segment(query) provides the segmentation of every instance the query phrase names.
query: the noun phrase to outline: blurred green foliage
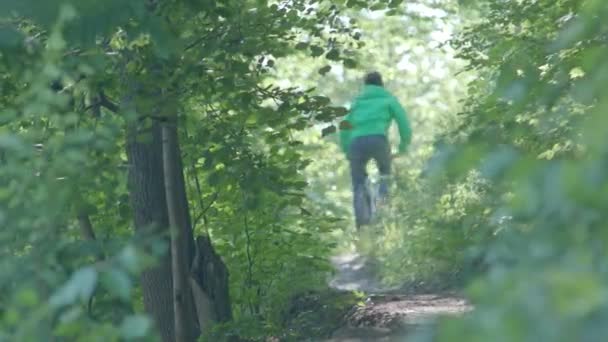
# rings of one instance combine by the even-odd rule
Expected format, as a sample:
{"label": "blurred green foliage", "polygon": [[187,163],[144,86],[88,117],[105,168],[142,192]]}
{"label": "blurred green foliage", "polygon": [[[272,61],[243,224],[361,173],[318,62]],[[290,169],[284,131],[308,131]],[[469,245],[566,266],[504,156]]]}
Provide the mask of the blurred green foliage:
{"label": "blurred green foliage", "polygon": [[[0,2],[0,226],[0,341],[47,340],[49,336],[69,340],[154,340],[152,322],[144,314],[137,282],[139,272],[167,250],[159,236],[141,237],[132,232],[132,213],[126,181],[125,126],[155,109],[178,111],[187,189],[196,233],[208,232],[229,268],[235,321],[224,327],[253,340],[286,334],[286,305],[299,293],[324,287],[330,268],[328,258],[338,241],[344,249],[359,237],[352,229],[348,167],[332,136],[322,138],[321,130],[337,122],[360,85],[363,72],[374,69],[384,74],[389,89],[404,103],[413,123],[414,141],[407,158],[395,160],[391,207],[367,242],[383,266],[381,276],[387,284],[466,281],[475,310],[464,318],[442,322],[436,337],[448,341],[598,341],[604,336],[608,311],[606,209],[608,150],[606,139],[608,7],[603,0],[471,1],[296,1],[280,6],[271,1],[168,1],[158,2],[36,1]],[[140,114],[122,104],[135,102]]]}
{"label": "blurred green foliage", "polygon": [[492,184],[491,199],[499,199],[484,207],[505,218],[490,245],[484,246],[483,261],[488,270],[470,285],[468,291],[477,309],[465,319],[443,324],[438,340],[503,341],[602,341],[605,331],[607,282],[605,257],[606,188],[606,130],[608,119],[605,113],[608,66],[605,60],[608,7],[604,1],[549,1],[489,2],[483,21],[466,29],[453,43],[469,63],[469,68],[478,70],[483,76],[469,86],[469,97],[462,115],[464,119],[459,131],[467,134],[451,135],[461,151],[454,154],[456,159],[466,151],[470,154],[466,169],[478,169]]}
{"label": "blurred green foliage", "polygon": [[[379,35],[367,41],[361,64],[364,69],[378,69],[388,75],[390,89],[397,94],[413,117],[415,142],[411,153],[413,161],[398,161],[391,212],[374,230],[370,250],[383,261],[384,280],[393,283],[439,279],[444,282],[464,281],[469,295],[476,309],[464,318],[443,322],[437,336],[437,340],[506,341],[599,341],[605,336],[606,294],[605,234],[606,210],[606,129],[608,122],[605,93],[608,68],[606,64],[607,6],[603,1],[483,1],[462,8],[459,19],[448,18],[460,23],[446,48],[455,54],[436,49],[442,61],[458,59],[450,70],[438,83],[444,86],[454,80],[457,85],[448,92],[435,93],[419,81],[407,87],[408,95],[392,83],[413,78],[397,66],[402,57],[398,53],[386,63],[382,59],[396,50],[394,42],[379,49],[379,44],[408,38],[402,29],[391,35],[391,18],[364,18],[377,25],[362,35]],[[326,162],[309,167],[313,195],[324,200],[324,208],[349,215],[350,197],[346,164],[331,143],[310,138],[311,153],[327,153]],[[311,79],[341,104],[356,92],[360,74],[350,75],[333,69],[323,76],[293,75],[296,80]],[[445,109],[439,101],[417,109],[415,103],[429,94],[437,94],[440,99],[456,98]],[[436,70],[423,62],[422,76],[431,77]],[[418,120],[430,113],[439,113],[440,121]],[[429,122],[433,129],[427,130],[420,121]]]}
{"label": "blurred green foliage", "polygon": [[[316,210],[305,196],[306,181],[301,172],[309,162],[302,154],[295,133],[319,122],[331,121],[345,109],[330,106],[327,97],[266,82],[278,58],[301,51],[322,59],[354,66],[353,50],[357,47],[353,24],[340,11],[364,3],[297,0],[284,5],[271,1],[107,1],[0,1],[0,218],[1,225],[0,340],[20,341],[57,339],[84,340],[156,339],[153,325],[144,312],[138,280],[140,272],[168,250],[162,236],[142,236],[134,232],[127,173],[130,168],[125,151],[127,126],[147,127],[163,115],[178,115],[189,204],[196,234],[208,233],[228,266],[235,321],[228,326],[243,337],[258,340],[283,330],[282,309],[300,292],[325,286],[333,240],[326,237],[334,228],[335,217]],[[137,139],[147,141],[151,136],[142,133]]]}
{"label": "blurred green foliage", "polygon": [[[428,280],[440,273],[457,272],[466,257],[466,248],[474,240],[479,240],[486,234],[478,234],[478,226],[470,224],[469,208],[480,207],[484,189],[481,181],[465,181],[447,186],[437,185],[428,178],[428,163],[444,134],[458,126],[461,119],[456,115],[462,107],[460,102],[466,95],[466,84],[474,79],[476,72],[460,72],[467,64],[455,57],[457,52],[449,43],[449,39],[477,14],[472,9],[460,13],[457,1],[434,2],[430,1],[416,1],[401,7],[400,13],[395,15],[363,12],[356,16],[361,32],[360,43],[363,47],[357,51],[360,67],[354,70],[345,69],[341,65],[329,63],[330,71],[322,75],[314,72],[324,64],[303,56],[291,56],[280,66],[275,76],[279,82],[287,85],[316,86],[319,92],[331,98],[334,104],[347,106],[360,88],[365,71],[377,70],[383,74],[388,89],[397,96],[407,111],[413,127],[413,142],[407,156],[394,161],[391,207],[381,223],[364,235],[353,232],[350,176],[347,160],[336,145],[335,134],[320,138],[320,126],[303,133],[306,151],[316,161],[306,168],[309,181],[308,195],[325,211],[349,219],[342,221],[342,230],[336,233],[342,248],[353,248],[357,240],[363,240],[359,246],[363,253],[373,251],[380,260],[382,277],[389,285],[399,285],[405,282]],[[391,129],[391,138],[395,149],[398,137],[396,129]],[[299,68],[288,68],[295,63]]]}

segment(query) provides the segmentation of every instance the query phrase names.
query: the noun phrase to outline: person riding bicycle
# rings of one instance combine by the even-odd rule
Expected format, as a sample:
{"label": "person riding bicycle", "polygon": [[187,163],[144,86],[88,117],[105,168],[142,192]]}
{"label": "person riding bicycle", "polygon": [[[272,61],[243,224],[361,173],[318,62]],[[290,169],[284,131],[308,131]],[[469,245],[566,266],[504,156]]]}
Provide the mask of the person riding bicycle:
{"label": "person riding bicycle", "polygon": [[385,89],[381,74],[377,72],[371,72],[365,76],[363,90],[354,100],[349,112],[340,125],[340,142],[341,148],[348,158],[350,164],[353,193],[353,204],[357,227],[367,224],[369,219],[360,215],[363,199],[356,195],[365,189],[367,177],[366,167],[368,162],[373,159],[376,163],[380,174],[379,194],[382,199],[386,199],[388,195],[388,183],[387,178],[391,172],[391,150],[387,135],[388,130],[393,120],[397,123],[400,136],[399,153],[405,153],[411,141],[412,132],[406,112],[396,97]]}

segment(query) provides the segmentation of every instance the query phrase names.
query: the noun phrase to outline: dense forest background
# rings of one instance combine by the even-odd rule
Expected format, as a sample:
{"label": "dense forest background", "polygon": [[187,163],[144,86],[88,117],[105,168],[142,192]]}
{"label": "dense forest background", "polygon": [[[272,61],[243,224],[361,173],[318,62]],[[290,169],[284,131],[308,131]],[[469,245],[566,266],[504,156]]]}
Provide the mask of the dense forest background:
{"label": "dense forest background", "polygon": [[[271,337],[293,341],[325,332],[310,321],[293,319],[292,303],[304,293],[324,293],[332,271],[330,255],[355,248],[378,259],[379,277],[388,286],[426,285],[428,290],[458,289],[470,300],[475,309],[462,317],[443,320],[428,341],[596,341],[606,335],[608,315],[607,212],[608,178],[607,108],[608,66],[608,5],[602,0],[443,1],[207,0],[47,0],[0,1],[0,327],[0,341],[192,341],[197,340],[264,341]],[[372,230],[360,233],[353,231],[348,165],[330,131],[341,120],[368,70],[379,70],[407,110],[415,137],[406,157],[395,160],[390,211]],[[327,311],[353,304],[352,298],[331,294]]]}

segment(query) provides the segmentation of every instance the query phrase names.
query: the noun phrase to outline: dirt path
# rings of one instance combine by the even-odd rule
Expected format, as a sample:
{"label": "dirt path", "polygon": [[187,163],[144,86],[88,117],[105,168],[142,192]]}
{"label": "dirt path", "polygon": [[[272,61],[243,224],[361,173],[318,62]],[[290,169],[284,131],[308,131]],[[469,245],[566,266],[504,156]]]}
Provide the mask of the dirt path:
{"label": "dirt path", "polygon": [[332,261],[338,272],[330,284],[334,288],[342,290],[358,290],[369,294],[364,306],[353,309],[346,319],[347,324],[333,334],[332,338],[325,342],[330,342],[407,341],[409,337],[419,333],[431,333],[433,321],[436,317],[443,315],[461,314],[469,310],[470,306],[463,299],[453,295],[437,294],[412,295],[400,294],[399,288],[385,288],[376,280],[375,273],[377,267],[362,256],[355,254],[347,254],[335,257]]}

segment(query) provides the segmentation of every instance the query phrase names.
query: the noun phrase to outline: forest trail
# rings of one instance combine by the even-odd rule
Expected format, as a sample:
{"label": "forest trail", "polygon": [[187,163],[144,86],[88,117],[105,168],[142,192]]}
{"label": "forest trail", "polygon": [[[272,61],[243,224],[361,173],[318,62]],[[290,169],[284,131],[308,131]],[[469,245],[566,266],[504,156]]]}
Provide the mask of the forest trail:
{"label": "forest trail", "polygon": [[388,342],[407,341],[417,334],[431,333],[434,319],[439,316],[465,313],[471,308],[464,299],[450,294],[405,294],[403,290],[396,288],[383,288],[381,284],[375,280],[375,265],[366,258],[355,253],[348,253],[332,258],[332,262],[337,270],[336,276],[330,283],[331,287],[341,290],[356,290],[365,292],[367,296],[364,306],[353,309],[346,319],[346,325],[335,332],[330,339],[324,342],[359,342],[384,341]]}

